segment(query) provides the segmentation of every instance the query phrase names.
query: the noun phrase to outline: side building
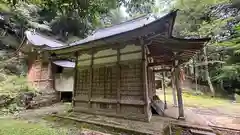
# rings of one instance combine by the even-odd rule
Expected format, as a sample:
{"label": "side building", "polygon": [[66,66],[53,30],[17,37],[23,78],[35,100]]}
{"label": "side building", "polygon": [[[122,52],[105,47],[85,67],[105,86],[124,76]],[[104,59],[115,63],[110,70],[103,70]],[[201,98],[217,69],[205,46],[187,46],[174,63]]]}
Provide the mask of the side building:
{"label": "side building", "polygon": [[[66,95],[67,97],[71,99],[73,88],[73,75],[75,64],[72,58],[68,55],[60,55],[62,56],[50,54],[46,49],[47,48],[61,47],[66,45],[62,42],[58,41],[51,37],[45,35],[38,32],[33,31],[25,31],[25,37],[22,43],[18,48],[18,53],[23,56],[27,60],[28,70],[27,77],[29,84],[37,89],[43,95],[54,95],[55,100],[57,101],[61,100],[62,96]],[[52,98],[51,96],[48,98]]]}

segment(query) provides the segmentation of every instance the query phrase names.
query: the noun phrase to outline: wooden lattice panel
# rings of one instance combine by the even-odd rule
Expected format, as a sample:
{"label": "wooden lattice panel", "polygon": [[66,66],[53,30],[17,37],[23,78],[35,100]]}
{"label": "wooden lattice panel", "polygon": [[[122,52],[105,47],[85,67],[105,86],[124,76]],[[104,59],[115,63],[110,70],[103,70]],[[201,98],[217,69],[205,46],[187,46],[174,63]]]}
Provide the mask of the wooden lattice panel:
{"label": "wooden lattice panel", "polygon": [[116,73],[117,69],[116,69],[117,67],[116,66],[112,66],[110,67],[106,67],[105,70],[105,98],[117,99],[116,98],[116,94],[117,96],[116,90],[117,92],[117,86],[116,81],[117,83],[116,77],[117,71]]}
{"label": "wooden lattice panel", "polygon": [[141,64],[139,63],[134,63],[132,64],[122,64],[121,67],[121,99],[126,100],[142,100],[143,98],[143,93],[141,79]]}
{"label": "wooden lattice panel", "polygon": [[95,98],[101,98],[112,99],[116,98],[116,68],[115,66],[112,66],[108,67],[97,67],[93,69],[93,76],[92,93],[92,97]]}
{"label": "wooden lattice panel", "polygon": [[75,93],[76,91],[76,96],[88,96],[88,91],[90,87],[89,88],[90,84],[89,82],[90,80],[90,71],[89,69],[85,69],[83,70],[79,70],[77,76],[76,86],[76,90]]}
{"label": "wooden lattice panel", "polygon": [[92,108],[100,110],[98,109],[100,109],[110,112],[116,112],[117,105],[116,104],[104,103],[99,103],[96,102],[92,103]]}
{"label": "wooden lattice panel", "polygon": [[127,113],[132,114],[130,113],[139,114],[144,114],[144,107],[143,106],[139,106],[127,105],[121,105],[121,113]]}

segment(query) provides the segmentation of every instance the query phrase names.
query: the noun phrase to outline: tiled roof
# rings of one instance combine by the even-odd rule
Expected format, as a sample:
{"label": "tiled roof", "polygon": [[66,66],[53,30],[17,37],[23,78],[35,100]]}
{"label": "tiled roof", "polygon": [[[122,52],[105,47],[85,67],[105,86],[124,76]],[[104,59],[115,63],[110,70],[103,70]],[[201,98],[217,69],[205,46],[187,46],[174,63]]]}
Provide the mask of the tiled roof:
{"label": "tiled roof", "polygon": [[119,34],[133,30],[139,28],[148,24],[154,21],[156,19],[154,18],[149,16],[146,16],[138,18],[116,25],[114,25],[110,27],[97,30],[93,35],[91,35],[84,39],[70,44],[70,46],[78,45],[89,42],[100,39],[107,37],[113,36]]}
{"label": "tiled roof", "polygon": [[65,60],[56,60],[58,61],[54,61],[53,63],[59,66],[69,68],[74,68],[75,66],[75,62],[73,62]]}
{"label": "tiled roof", "polygon": [[44,45],[52,48],[59,47],[61,47],[65,45],[65,44],[52,38],[41,34],[33,31],[25,31],[25,34],[28,40],[32,45],[37,46],[44,46]]}

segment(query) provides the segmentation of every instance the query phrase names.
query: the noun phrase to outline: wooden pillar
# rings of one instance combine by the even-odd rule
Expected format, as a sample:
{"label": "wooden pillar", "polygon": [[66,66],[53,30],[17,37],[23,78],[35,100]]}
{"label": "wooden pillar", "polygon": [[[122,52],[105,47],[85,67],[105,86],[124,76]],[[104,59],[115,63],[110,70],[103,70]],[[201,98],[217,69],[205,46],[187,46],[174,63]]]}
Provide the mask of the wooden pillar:
{"label": "wooden pillar", "polygon": [[150,69],[147,69],[149,70],[148,77],[149,91],[149,98],[152,99],[153,97],[153,90],[154,92],[153,83],[153,79],[152,75],[153,77],[152,71],[154,70]]}
{"label": "wooden pillar", "polygon": [[52,63],[52,59],[49,59],[48,62],[48,77],[49,85],[51,85],[51,87],[54,91],[55,89],[55,81],[53,73],[53,69],[51,68],[53,68]]}
{"label": "wooden pillar", "polygon": [[156,95],[156,85],[155,76],[155,72],[153,70],[152,75],[153,85],[152,83],[153,87],[153,92],[152,96]]}
{"label": "wooden pillar", "polygon": [[148,93],[148,87],[147,78],[148,80],[147,75],[147,71],[148,69],[146,61],[146,50],[143,39],[140,39],[140,43],[142,48],[142,85],[144,97],[144,101],[145,103],[144,108],[144,112],[146,116],[148,121],[150,121],[151,117],[150,104]]}
{"label": "wooden pillar", "polygon": [[59,93],[60,103],[62,100],[62,92],[60,90]]}
{"label": "wooden pillar", "polygon": [[121,93],[120,94],[121,90],[121,73],[120,58],[120,49],[118,46],[117,51],[117,113],[120,113],[120,107]]}
{"label": "wooden pillar", "polygon": [[164,109],[167,109],[167,105],[166,96],[165,81],[165,72],[162,72],[162,86],[164,94]]}
{"label": "wooden pillar", "polygon": [[183,106],[182,91],[180,84],[181,86],[181,84],[179,80],[180,78],[180,68],[178,64],[178,60],[175,60],[175,86],[177,91],[178,105],[179,117],[177,118],[184,118],[184,110]]}
{"label": "wooden pillar", "polygon": [[172,87],[172,93],[174,106],[175,106],[179,105],[177,104],[176,93],[176,88],[174,84],[175,84],[174,81],[175,83],[174,71],[174,69],[171,73]]}
{"label": "wooden pillar", "polygon": [[198,68],[196,64],[197,60],[196,62],[195,58],[193,58],[193,67],[194,71],[195,83],[195,89],[196,93],[198,90],[197,77],[197,71],[198,73],[197,68]]}
{"label": "wooden pillar", "polygon": [[74,108],[75,105],[75,100],[77,88],[78,80],[78,60],[79,54],[77,51],[75,54],[75,61],[74,76],[74,86],[72,96],[72,104]]}
{"label": "wooden pillar", "polygon": [[43,68],[42,70],[43,64],[43,59],[42,61],[40,57],[39,61],[40,63],[40,75],[38,79],[38,86],[41,90],[40,83],[40,82],[42,78],[42,72]]}
{"label": "wooden pillar", "polygon": [[94,51],[92,48],[91,55],[91,61],[89,69],[90,74],[89,72],[90,79],[89,77],[89,82],[88,97],[88,103],[90,109],[91,107],[91,99],[92,95],[93,81],[93,66],[94,62],[93,64],[94,58]]}

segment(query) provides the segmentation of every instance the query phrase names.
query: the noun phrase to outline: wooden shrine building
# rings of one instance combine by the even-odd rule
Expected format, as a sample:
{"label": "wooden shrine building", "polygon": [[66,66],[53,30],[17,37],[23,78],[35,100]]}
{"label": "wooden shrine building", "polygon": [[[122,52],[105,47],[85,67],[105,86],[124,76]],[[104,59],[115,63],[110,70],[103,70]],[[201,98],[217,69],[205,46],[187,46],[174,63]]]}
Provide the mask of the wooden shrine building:
{"label": "wooden shrine building", "polygon": [[27,75],[27,79],[30,85],[31,85],[37,89],[42,93],[51,94],[49,93],[54,93],[58,96],[56,97],[61,99],[61,94],[66,94],[71,95],[73,90],[74,74],[74,69],[75,65],[74,58],[68,55],[69,56],[59,55],[53,56],[44,48],[53,48],[58,47],[65,46],[65,43],[59,41],[50,36],[41,33],[33,30],[28,30],[24,32],[25,36],[20,46],[18,47],[17,52],[21,55],[27,60],[28,70]]}
{"label": "wooden shrine building", "polygon": [[[150,16],[146,16],[138,18],[110,27],[98,30],[92,35],[82,40],[73,43],[68,46],[48,49],[54,54],[61,54],[70,55],[74,53],[76,58],[73,104],[75,112],[83,112],[139,120],[150,121],[152,114],[150,105],[152,99],[155,94],[154,79],[154,75],[155,67],[161,66],[168,67],[168,69],[174,69],[175,76],[178,76],[179,72],[179,66],[183,63],[188,61],[196,52],[200,50],[209,39],[181,39],[173,37],[172,33],[175,19],[177,15],[177,10],[164,15],[157,20]],[[175,83],[176,85],[179,104],[179,116],[183,118],[183,107],[182,102],[181,89],[179,86],[177,77],[175,77]]]}

